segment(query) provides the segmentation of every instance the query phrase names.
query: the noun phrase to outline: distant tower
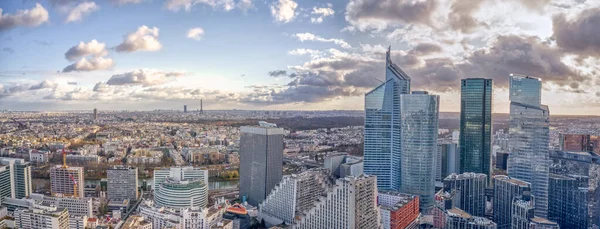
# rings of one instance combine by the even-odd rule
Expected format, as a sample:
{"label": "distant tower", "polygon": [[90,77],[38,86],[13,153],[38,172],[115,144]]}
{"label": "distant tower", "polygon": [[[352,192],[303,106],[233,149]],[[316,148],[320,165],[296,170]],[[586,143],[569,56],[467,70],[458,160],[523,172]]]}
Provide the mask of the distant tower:
{"label": "distant tower", "polygon": [[184,113],[187,113],[187,105],[184,105]]}
{"label": "distant tower", "polygon": [[97,120],[97,110],[98,109],[94,108],[93,113],[93,119],[96,120]]}
{"label": "distant tower", "polygon": [[202,115],[203,111],[203,102],[201,98],[200,105],[200,112]]}

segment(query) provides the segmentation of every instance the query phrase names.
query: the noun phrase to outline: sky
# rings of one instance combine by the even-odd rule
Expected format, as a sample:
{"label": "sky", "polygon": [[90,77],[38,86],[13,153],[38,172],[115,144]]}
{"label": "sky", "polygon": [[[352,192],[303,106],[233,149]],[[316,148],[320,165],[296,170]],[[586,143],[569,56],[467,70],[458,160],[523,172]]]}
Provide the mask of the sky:
{"label": "sky", "polygon": [[360,110],[364,108],[364,93],[377,86],[385,77],[385,51],[391,46],[392,60],[411,76],[413,90],[426,90],[441,97],[440,111],[457,112],[460,108],[460,80],[466,78],[492,78],[494,83],[494,113],[509,113],[508,86],[509,73],[517,73],[541,78],[543,82],[542,102],[550,107],[551,114],[581,115],[600,115],[600,0],[372,0],[326,1],[304,0],[53,0],[44,1],[16,0],[0,2],[0,110],[140,110],[197,108],[202,98],[205,109]]}

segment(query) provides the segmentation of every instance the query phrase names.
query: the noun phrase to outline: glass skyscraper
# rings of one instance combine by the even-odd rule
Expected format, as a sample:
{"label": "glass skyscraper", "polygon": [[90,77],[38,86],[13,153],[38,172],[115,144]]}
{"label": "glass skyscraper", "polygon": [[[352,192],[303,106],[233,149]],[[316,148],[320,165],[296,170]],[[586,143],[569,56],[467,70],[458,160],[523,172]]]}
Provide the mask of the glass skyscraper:
{"label": "glass skyscraper", "polygon": [[379,190],[400,190],[401,180],[400,181],[401,161],[401,118],[400,95],[410,93],[410,77],[395,64],[391,62],[389,48],[386,57],[386,79],[383,83],[371,91],[365,94],[365,118],[364,141],[364,173],[377,176],[377,185]]}
{"label": "glass skyscraper", "polygon": [[435,163],[437,150],[439,104],[439,96],[435,95],[430,95],[426,92],[419,91],[415,91],[410,94],[405,94],[400,96],[401,106],[401,145],[402,149],[401,160],[401,187],[400,191],[411,194],[420,196],[420,203],[421,209],[426,211],[434,206],[435,184],[435,178],[436,172]]}
{"label": "glass skyscraper", "polygon": [[548,206],[548,190],[549,168],[550,163],[549,156],[549,110],[547,106],[541,104],[541,79],[521,75],[511,74],[510,81],[510,121],[509,130],[510,140],[509,145],[508,172],[509,176],[531,183],[532,194],[535,196],[535,215],[539,217],[547,218]]}
{"label": "glass skyscraper", "polygon": [[490,182],[492,168],[491,163],[492,111],[492,79],[470,78],[461,80],[461,96],[460,131],[460,173],[464,173],[469,172],[486,174]]}

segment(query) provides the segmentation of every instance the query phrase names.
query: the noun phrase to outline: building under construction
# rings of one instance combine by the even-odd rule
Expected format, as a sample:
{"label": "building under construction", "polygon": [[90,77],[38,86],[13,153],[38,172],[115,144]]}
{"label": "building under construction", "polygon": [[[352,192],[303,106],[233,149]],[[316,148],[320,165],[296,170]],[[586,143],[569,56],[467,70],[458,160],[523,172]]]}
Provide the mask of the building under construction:
{"label": "building under construction", "polygon": [[63,152],[63,165],[57,165],[50,169],[51,189],[52,195],[60,194],[64,196],[84,197],[84,176],[83,167],[70,167],[66,165],[66,154],[67,153]]}

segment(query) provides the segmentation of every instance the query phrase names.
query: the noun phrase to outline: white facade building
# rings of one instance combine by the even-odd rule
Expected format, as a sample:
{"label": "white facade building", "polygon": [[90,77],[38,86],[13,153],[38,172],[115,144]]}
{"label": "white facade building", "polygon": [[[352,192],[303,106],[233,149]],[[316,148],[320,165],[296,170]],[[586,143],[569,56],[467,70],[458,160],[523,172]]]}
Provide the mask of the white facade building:
{"label": "white facade building", "polygon": [[165,181],[167,177],[171,177],[175,180],[198,179],[203,181],[208,186],[208,169],[200,168],[189,166],[184,167],[175,167],[156,169],[154,171],[154,181],[153,188],[156,189],[157,185]]}
{"label": "white facade building", "polygon": [[69,229],[69,214],[67,209],[58,209],[55,207],[47,207],[43,209],[19,209],[14,212],[15,224],[16,228],[27,228],[60,229]]}

